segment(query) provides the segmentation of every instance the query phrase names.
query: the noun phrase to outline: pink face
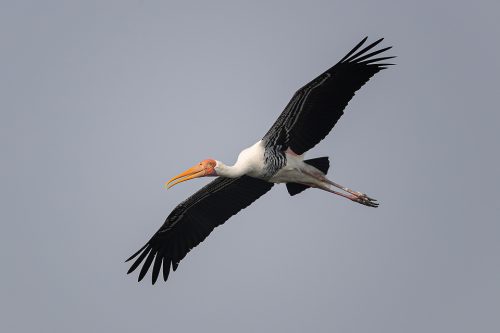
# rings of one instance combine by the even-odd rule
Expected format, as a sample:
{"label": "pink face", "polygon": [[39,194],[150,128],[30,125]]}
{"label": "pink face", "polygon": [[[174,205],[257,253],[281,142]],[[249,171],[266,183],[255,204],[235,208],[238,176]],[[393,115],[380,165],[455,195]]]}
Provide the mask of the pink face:
{"label": "pink face", "polygon": [[205,175],[203,176],[217,176],[215,169],[216,164],[217,164],[215,160],[211,159],[207,159],[200,162],[200,166],[202,166],[205,171]]}
{"label": "pink face", "polygon": [[217,162],[212,159],[206,159],[197,164],[189,169],[178,175],[169,180],[165,185],[169,188],[175,185],[188,180],[200,177],[209,176],[217,176],[215,169]]}

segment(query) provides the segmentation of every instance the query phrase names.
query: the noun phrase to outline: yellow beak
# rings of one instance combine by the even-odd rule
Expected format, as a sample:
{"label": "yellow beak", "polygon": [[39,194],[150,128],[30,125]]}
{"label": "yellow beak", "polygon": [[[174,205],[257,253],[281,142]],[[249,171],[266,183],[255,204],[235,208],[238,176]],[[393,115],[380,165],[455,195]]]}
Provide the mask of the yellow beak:
{"label": "yellow beak", "polygon": [[168,189],[182,182],[192,179],[205,176],[206,175],[206,171],[204,166],[200,164],[198,164],[178,175],[172,178],[167,182],[166,181],[165,186]]}

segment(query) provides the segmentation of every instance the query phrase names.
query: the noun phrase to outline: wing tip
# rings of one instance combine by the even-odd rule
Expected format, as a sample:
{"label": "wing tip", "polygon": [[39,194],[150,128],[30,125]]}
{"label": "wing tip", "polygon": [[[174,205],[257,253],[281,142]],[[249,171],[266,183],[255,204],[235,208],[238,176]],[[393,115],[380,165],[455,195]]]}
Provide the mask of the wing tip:
{"label": "wing tip", "polygon": [[152,284],[153,286],[156,282],[158,278],[161,268],[163,256],[163,254],[159,253],[157,253],[153,266],[152,275]]}
{"label": "wing tip", "polygon": [[366,36],[351,49],[339,62],[340,63],[344,62],[347,58],[348,58],[355,52],[365,43],[368,38],[368,36]]}
{"label": "wing tip", "polygon": [[149,243],[147,243],[136,252],[127,259],[126,258],[125,263],[130,261],[136,257],[138,255],[147,247]]}
{"label": "wing tip", "polygon": [[164,257],[163,258],[163,268],[162,273],[164,281],[166,282],[168,278],[170,272],[170,268],[171,262],[168,258]]}
{"label": "wing tip", "polygon": [[393,46],[388,46],[372,52],[367,54],[367,52],[372,49],[384,40],[384,37],[378,39],[362,49],[358,51],[359,48],[364,45],[368,37],[366,36],[350,51],[338,62],[341,63],[361,63],[364,61],[368,61],[364,65],[370,63],[369,58],[376,55],[386,51],[392,49]]}
{"label": "wing tip", "polygon": [[138,281],[141,281],[146,275],[153,261],[153,260],[157,254],[157,251],[153,250],[155,249],[152,249],[144,262],[144,263],[139,274],[139,278]]}
{"label": "wing tip", "polygon": [[162,272],[163,280],[167,281],[170,271],[171,263],[174,271],[177,269],[179,262],[175,264],[160,251],[155,251],[148,243],[124,262],[128,262],[133,259],[140,255],[133,263],[127,272],[127,275],[135,271],[138,267],[142,265],[140,272],[137,279],[137,282],[141,282],[147,274],[154,259],[153,270],[152,268],[151,280],[153,286],[158,280],[161,270]]}

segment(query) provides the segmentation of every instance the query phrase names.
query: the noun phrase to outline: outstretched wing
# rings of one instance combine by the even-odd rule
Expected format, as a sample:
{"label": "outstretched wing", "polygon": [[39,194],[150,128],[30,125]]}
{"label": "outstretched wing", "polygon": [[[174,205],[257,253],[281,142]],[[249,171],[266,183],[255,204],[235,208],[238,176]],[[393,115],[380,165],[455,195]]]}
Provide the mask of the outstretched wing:
{"label": "outstretched wing", "polygon": [[272,188],[273,184],[262,180],[246,176],[234,179],[222,177],[217,178],[177,206],[170,214],[162,226],[144,246],[126,261],[129,261],[137,257],[127,273],[133,272],[144,261],[137,281],[141,281],[154,261],[152,276],[152,284],[156,282],[161,268],[163,265],[163,279],[167,280],[172,265],[174,272],[179,263],[189,251],[205,239],[212,231],[216,227],[222,224],[232,216],[248,206]]}
{"label": "outstretched wing", "polygon": [[374,74],[392,64],[378,62],[393,58],[392,56],[375,58],[373,57],[391,48],[391,46],[367,53],[384,39],[379,40],[358,51],[367,39],[366,37],[355,46],[344,58],[331,68],[297,91],[282,113],[267,133],[263,139],[267,147],[279,145],[283,147],[288,147],[297,154],[302,154],[316,145],[329,133],[343,113],[344,109],[357,90],[361,88]]}

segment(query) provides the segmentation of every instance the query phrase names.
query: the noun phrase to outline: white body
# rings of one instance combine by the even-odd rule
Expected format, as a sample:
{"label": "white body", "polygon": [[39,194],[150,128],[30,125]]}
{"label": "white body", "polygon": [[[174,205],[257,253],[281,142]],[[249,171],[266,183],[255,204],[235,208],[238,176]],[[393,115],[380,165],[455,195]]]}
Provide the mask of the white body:
{"label": "white body", "polygon": [[[265,149],[263,142],[261,140],[253,145],[241,151],[234,166],[227,166],[218,160],[215,169],[218,175],[232,178],[247,175],[256,178],[261,178],[265,173],[264,153]],[[288,150],[286,152],[287,162],[285,166],[269,179],[266,180],[274,183],[289,183],[287,182],[299,183],[315,187],[322,187],[326,185],[321,179],[326,177],[321,171],[314,167],[303,162],[303,155],[297,155]]]}

